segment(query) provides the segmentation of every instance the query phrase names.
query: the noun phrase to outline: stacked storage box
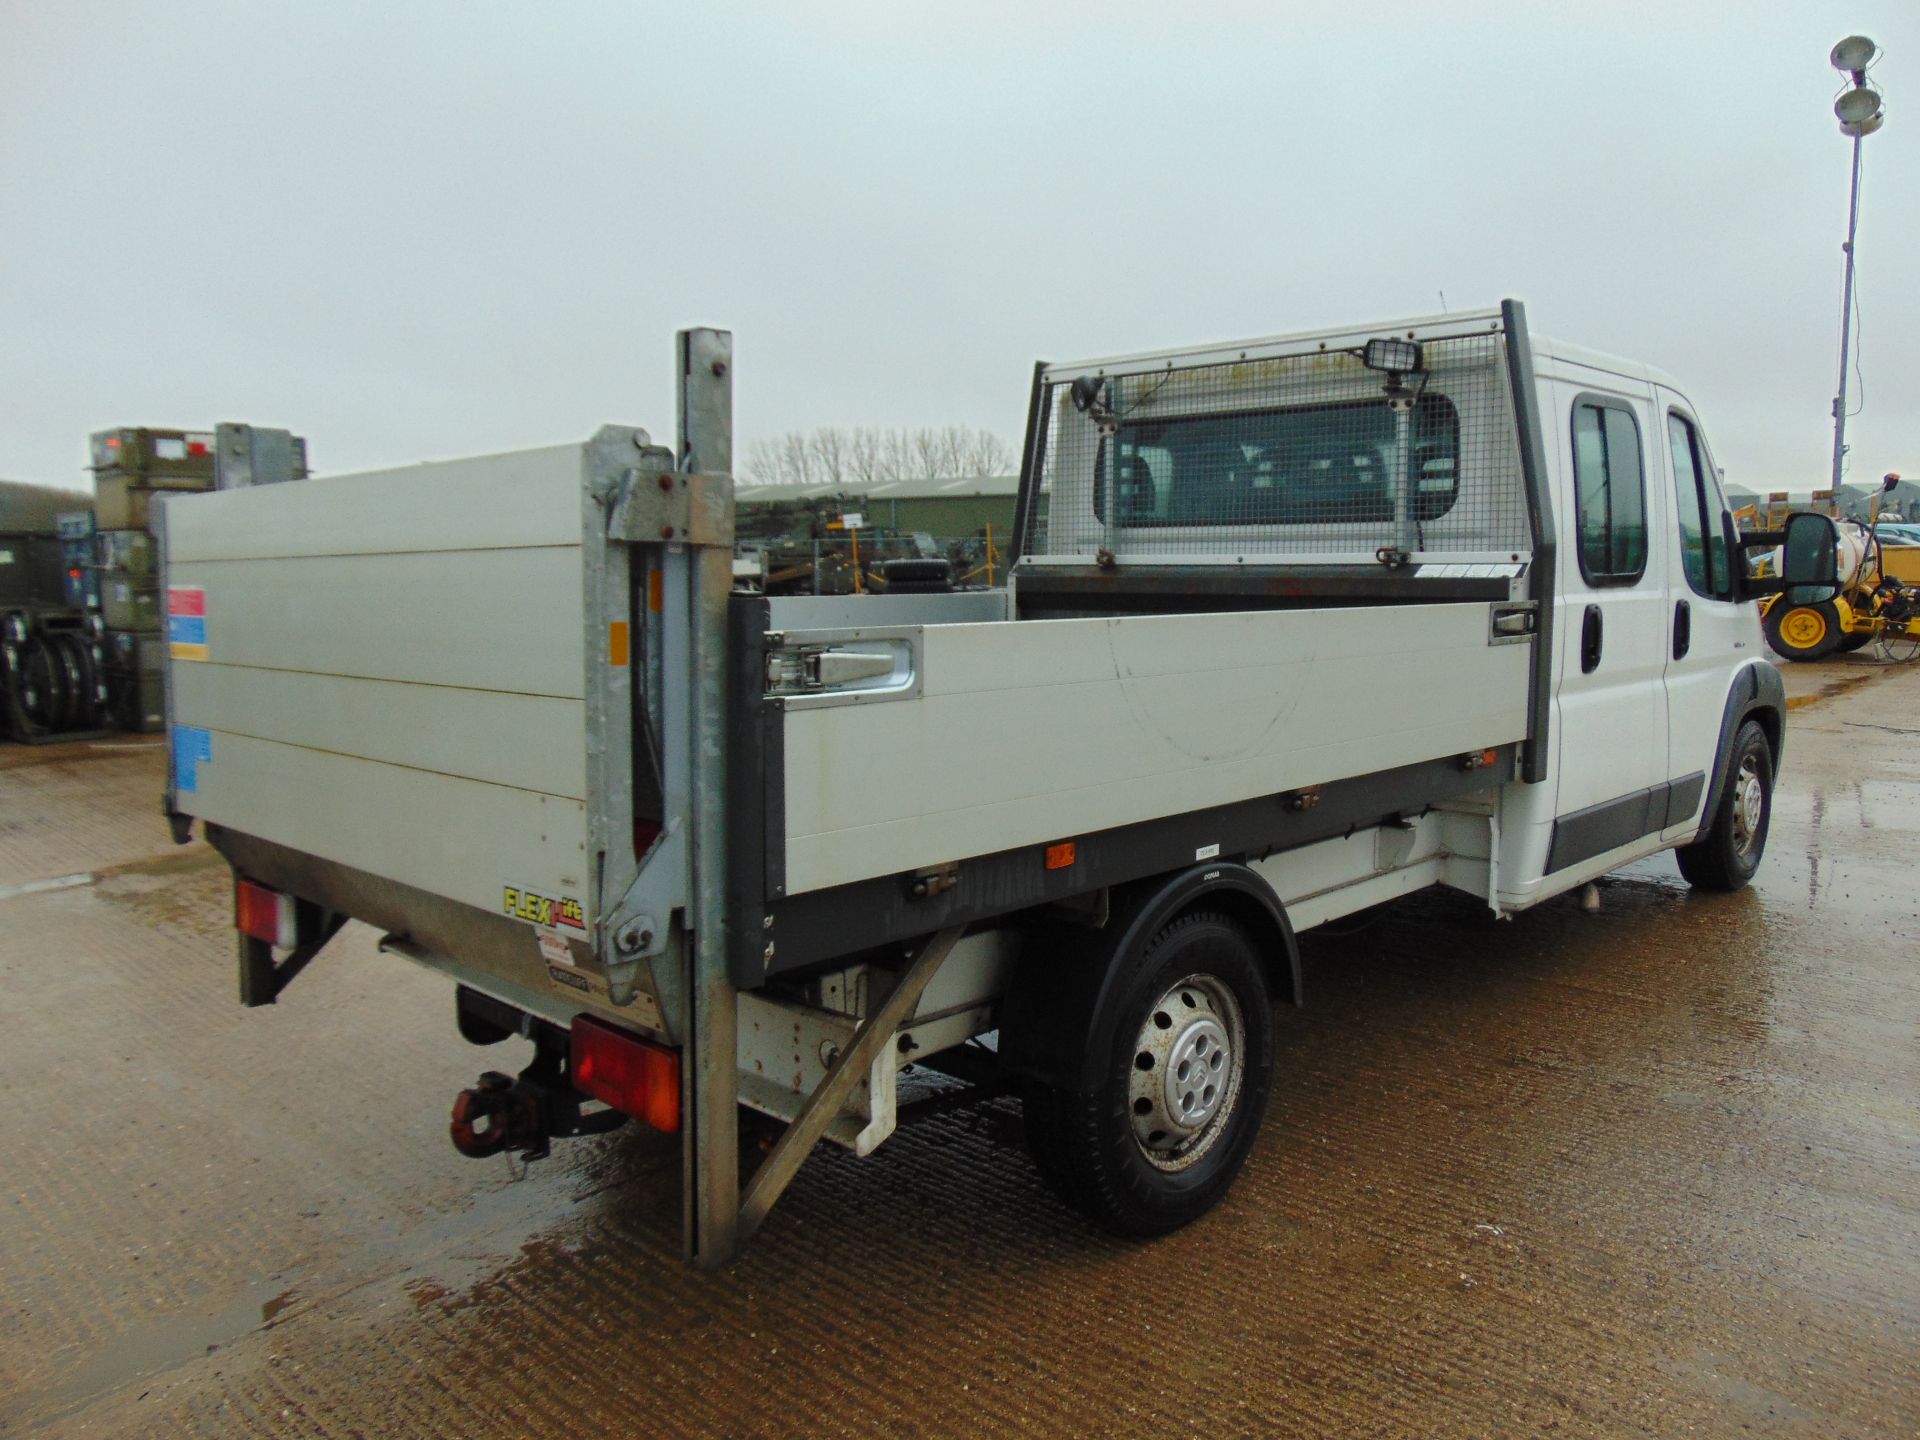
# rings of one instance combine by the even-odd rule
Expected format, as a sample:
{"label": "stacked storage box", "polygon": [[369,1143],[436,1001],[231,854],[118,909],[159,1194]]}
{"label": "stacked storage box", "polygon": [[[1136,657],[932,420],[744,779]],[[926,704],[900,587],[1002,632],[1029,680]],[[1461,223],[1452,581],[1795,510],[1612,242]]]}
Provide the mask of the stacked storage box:
{"label": "stacked storage box", "polygon": [[100,601],[107,628],[106,647],[110,703],[116,725],[128,731],[157,731],[164,725],[162,608],[158,591],[156,548],[153,536],[145,530],[110,530],[97,534]]}
{"label": "stacked storage box", "polygon": [[105,620],[109,702],[116,724],[129,731],[157,731],[164,726],[162,608],[155,546],[151,531],[159,497],[175,493],[209,491],[215,487],[214,434],[143,428],[121,428],[92,436],[97,532],[96,572],[101,610]]}
{"label": "stacked storage box", "polygon": [[153,528],[164,496],[302,479],[308,475],[305,440],[286,431],[225,423],[215,433],[126,427],[97,433],[91,439],[97,530],[94,575],[106,628],[105,651],[111,707],[116,723],[126,730],[157,731],[164,728],[165,615]]}

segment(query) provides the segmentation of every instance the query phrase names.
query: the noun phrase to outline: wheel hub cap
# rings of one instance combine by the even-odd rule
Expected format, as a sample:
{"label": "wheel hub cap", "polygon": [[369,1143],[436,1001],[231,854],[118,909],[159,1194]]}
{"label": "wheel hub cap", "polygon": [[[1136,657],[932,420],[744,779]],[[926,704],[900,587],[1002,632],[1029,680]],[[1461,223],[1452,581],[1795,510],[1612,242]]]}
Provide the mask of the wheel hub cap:
{"label": "wheel hub cap", "polygon": [[1217,1111],[1224,1093],[1225,1063],[1229,1049],[1221,1026],[1209,1017],[1191,1022],[1172,1046],[1164,1079],[1163,1105],[1174,1126],[1190,1133],[1201,1128]]}
{"label": "wheel hub cap", "polygon": [[1780,630],[1788,643],[1798,648],[1810,648],[1818,644],[1824,637],[1827,628],[1823,617],[1815,611],[1808,609],[1799,609],[1787,616]]}
{"label": "wheel hub cap", "polygon": [[1227,986],[1213,977],[1194,975],[1171,987],[1149,1011],[1136,1039],[1129,1097],[1134,1138],[1149,1162],[1163,1170],[1181,1170],[1201,1157],[1219,1135],[1221,1121],[1231,1110],[1241,1083],[1246,1040],[1239,1008]]}

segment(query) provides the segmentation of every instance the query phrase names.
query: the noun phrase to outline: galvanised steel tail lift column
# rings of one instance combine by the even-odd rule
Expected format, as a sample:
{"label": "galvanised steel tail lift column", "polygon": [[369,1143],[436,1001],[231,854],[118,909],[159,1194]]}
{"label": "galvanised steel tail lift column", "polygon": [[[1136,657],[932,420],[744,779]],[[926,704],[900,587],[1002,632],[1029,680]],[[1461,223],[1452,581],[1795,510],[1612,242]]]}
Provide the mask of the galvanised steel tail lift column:
{"label": "galvanised steel tail lift column", "polygon": [[726,928],[726,652],[734,529],[731,398],[731,332],[696,328],[679,333],[678,463],[683,472],[714,474],[724,502],[713,506],[715,524],[692,548],[689,591],[693,657],[693,945],[687,1033],[693,1062],[683,1068],[683,1112],[686,1117],[683,1240],[688,1257],[709,1268],[731,1261],[738,1247],[737,1001],[728,973]]}
{"label": "galvanised steel tail lift column", "polygon": [[[664,764],[666,816],[683,800],[691,828],[687,978],[678,1032],[683,1038],[683,1244],[687,1258],[708,1269],[726,1265],[760,1224],[915,1004],[960,937],[960,927],[943,930],[925,943],[879,1012],[864,1024],[741,1192],[738,1162],[738,996],[729,975],[727,921],[727,654],[734,532],[730,331],[694,328],[678,334],[678,438],[674,474],[630,474],[609,515],[609,538],[663,546],[658,591],[665,644],[684,616],[692,678],[683,730],[669,718],[663,729],[668,755],[684,740],[686,787],[673,783],[674,762]],[[615,912],[607,924],[615,952],[628,953],[652,942],[629,906]],[[653,580],[632,586],[637,608],[653,606]]]}
{"label": "galvanised steel tail lift column", "polygon": [[[617,672],[632,677],[619,693],[609,692],[610,710],[633,707],[638,724],[618,725],[618,714],[599,717],[600,784],[625,798],[635,847],[648,849],[626,893],[602,918],[600,940],[612,998],[631,1000],[642,966],[652,957],[671,958],[668,935],[673,909],[685,906],[684,981],[653,968],[654,987],[669,1026],[682,1040],[683,1242],[687,1257],[709,1268],[732,1260],[738,1245],[737,999],[727,969],[725,844],[727,697],[726,645],[734,527],[731,400],[731,333],[698,327],[678,333],[678,436],[670,470],[628,469],[608,507],[607,537],[636,551],[630,574],[602,576],[604,608],[588,607],[599,617],[630,613],[636,652]],[[693,683],[684,687],[646,682],[683,666]],[[605,570],[618,570],[617,547],[610,545]],[[605,627],[624,636],[628,622],[615,617]],[[629,757],[616,753],[629,735],[636,753]],[[606,854],[626,838],[608,835]]]}

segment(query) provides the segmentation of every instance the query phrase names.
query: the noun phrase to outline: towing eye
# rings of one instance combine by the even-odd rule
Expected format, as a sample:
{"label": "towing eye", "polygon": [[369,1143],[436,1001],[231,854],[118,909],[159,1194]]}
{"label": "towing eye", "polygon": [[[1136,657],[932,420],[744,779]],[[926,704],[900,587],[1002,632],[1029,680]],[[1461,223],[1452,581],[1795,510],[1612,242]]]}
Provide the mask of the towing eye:
{"label": "towing eye", "polygon": [[[515,1094],[513,1080],[505,1074],[489,1071],[481,1075],[478,1086],[460,1091],[453,1105],[450,1126],[451,1142],[461,1154],[474,1158],[483,1158],[500,1153],[514,1140],[516,1111],[522,1108],[521,1097]],[[484,1129],[479,1127],[482,1121],[488,1122]]]}

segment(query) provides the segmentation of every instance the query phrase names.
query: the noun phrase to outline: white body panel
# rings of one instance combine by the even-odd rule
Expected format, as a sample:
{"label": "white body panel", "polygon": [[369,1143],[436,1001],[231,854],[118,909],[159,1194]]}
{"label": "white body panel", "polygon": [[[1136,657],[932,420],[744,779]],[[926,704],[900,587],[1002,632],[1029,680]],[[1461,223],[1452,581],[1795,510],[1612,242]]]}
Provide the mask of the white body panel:
{"label": "white body panel", "polygon": [[1487,603],[1445,604],[930,626],[922,632],[920,693],[876,703],[789,711],[785,719],[786,889],[790,894],[1091,832],[1514,742],[1526,734],[1527,647],[1489,644]]}
{"label": "white body panel", "polygon": [[228,491],[169,502],[166,520],[169,589],[205,591],[205,659],[175,655],[169,667],[175,749],[203,747],[176,777],[176,805],[201,819],[497,913],[507,886],[538,897],[589,902],[582,548],[583,447],[575,445],[376,473]]}

